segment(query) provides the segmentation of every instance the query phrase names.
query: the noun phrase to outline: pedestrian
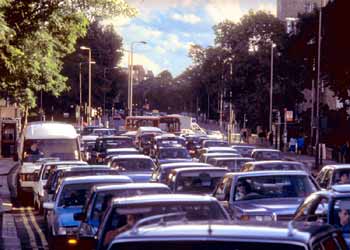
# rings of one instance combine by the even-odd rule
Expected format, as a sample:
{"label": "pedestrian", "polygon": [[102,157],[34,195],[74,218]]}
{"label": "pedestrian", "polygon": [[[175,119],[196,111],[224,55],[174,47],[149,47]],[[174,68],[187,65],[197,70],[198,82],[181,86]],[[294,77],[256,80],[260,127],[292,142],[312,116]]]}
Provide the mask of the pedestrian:
{"label": "pedestrian", "polygon": [[304,148],[304,144],[305,144],[304,138],[303,136],[299,136],[297,140],[297,148],[298,152],[297,152],[300,156],[302,153]]}
{"label": "pedestrian", "polygon": [[294,137],[291,137],[289,143],[289,151],[292,152],[296,152],[297,141],[296,140]]}

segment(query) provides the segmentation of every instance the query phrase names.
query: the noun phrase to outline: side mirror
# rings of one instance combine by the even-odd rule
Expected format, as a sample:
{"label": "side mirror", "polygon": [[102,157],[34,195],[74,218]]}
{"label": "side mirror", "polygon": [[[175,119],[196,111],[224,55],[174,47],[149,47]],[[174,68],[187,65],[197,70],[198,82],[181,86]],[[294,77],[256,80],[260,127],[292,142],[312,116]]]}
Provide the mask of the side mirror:
{"label": "side mirror", "polygon": [[74,220],[79,221],[83,221],[85,218],[85,213],[81,212],[79,213],[75,213],[73,217],[74,217]]}
{"label": "side mirror", "polygon": [[54,208],[54,202],[44,202],[43,205],[44,208],[49,210],[53,210]]}

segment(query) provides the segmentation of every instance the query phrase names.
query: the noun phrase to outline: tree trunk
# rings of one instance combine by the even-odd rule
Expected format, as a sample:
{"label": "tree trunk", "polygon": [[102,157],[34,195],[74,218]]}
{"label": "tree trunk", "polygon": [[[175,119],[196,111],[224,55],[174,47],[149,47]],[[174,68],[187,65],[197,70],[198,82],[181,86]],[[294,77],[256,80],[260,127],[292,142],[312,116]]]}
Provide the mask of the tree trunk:
{"label": "tree trunk", "polygon": [[21,138],[25,135],[23,133],[24,131],[24,130],[28,122],[28,115],[29,109],[28,105],[25,105],[24,112],[23,120],[20,134]]}

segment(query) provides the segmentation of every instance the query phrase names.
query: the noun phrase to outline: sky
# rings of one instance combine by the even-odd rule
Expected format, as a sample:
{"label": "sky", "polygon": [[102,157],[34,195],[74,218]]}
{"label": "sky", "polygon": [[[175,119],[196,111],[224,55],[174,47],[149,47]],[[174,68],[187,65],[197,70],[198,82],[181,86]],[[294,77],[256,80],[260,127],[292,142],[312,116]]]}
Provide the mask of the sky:
{"label": "sky", "polygon": [[[216,24],[227,19],[238,22],[240,18],[250,10],[265,10],[276,15],[276,0],[124,0],[130,5],[134,7],[138,10],[138,16],[130,18],[119,17],[109,21],[113,24],[118,33],[122,36],[125,50],[130,50],[130,46],[131,42],[140,41],[144,41],[148,44],[134,44],[134,65],[139,64],[143,65],[145,69],[152,70],[155,75],[164,70],[169,70],[174,77],[182,73],[192,63],[188,55],[189,48],[191,44],[196,44],[206,47],[214,44],[214,33],[212,27]],[[121,62],[121,66],[127,66],[127,54],[126,52]]]}

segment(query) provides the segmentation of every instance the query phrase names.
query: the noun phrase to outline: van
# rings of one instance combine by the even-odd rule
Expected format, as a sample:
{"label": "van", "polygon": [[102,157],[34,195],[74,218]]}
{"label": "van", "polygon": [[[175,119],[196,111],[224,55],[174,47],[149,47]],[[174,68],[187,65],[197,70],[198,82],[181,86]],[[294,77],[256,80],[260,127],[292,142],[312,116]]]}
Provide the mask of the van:
{"label": "van", "polygon": [[65,161],[81,161],[81,157],[79,141],[79,136],[73,126],[69,124],[56,122],[34,122],[32,123],[28,123],[25,129],[18,146],[18,158],[20,161],[20,166],[17,178],[17,195],[20,200],[31,198],[33,194],[33,189],[42,163],[48,160]]}

